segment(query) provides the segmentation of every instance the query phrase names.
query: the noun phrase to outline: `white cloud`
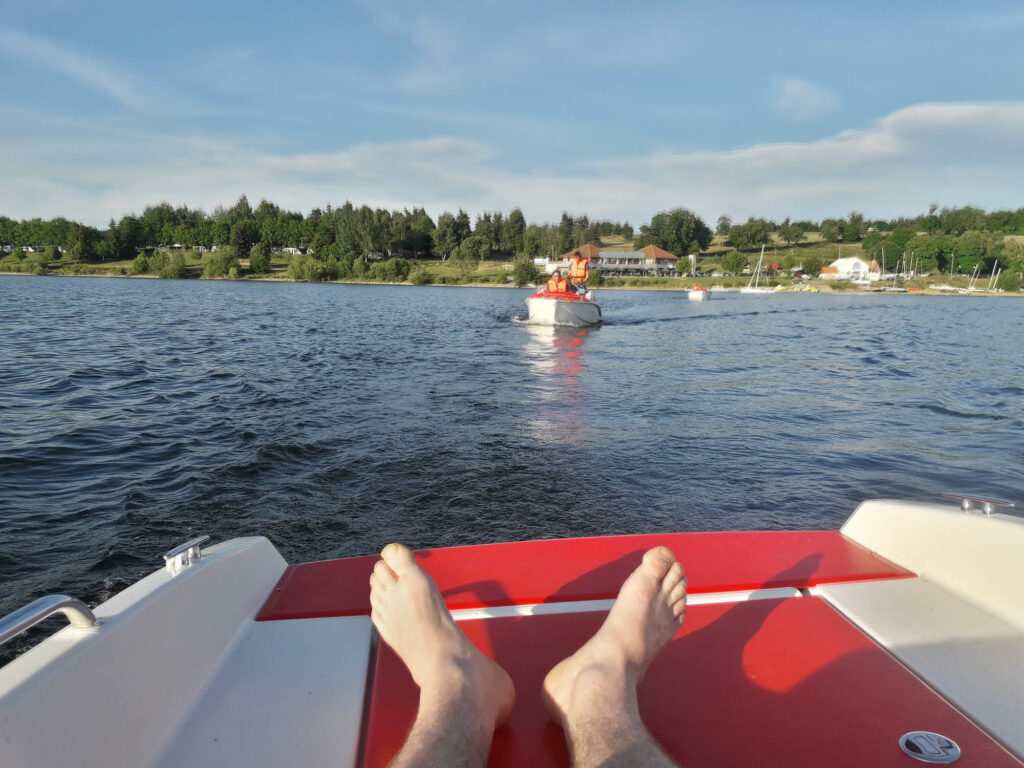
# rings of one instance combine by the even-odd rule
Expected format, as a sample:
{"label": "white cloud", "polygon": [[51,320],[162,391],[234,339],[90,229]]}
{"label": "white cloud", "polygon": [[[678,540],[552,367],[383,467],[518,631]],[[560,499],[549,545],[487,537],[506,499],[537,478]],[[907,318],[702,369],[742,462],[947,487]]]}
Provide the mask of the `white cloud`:
{"label": "white cloud", "polygon": [[115,70],[98,60],[72,50],[63,44],[58,44],[39,36],[0,27],[0,53],[36,66],[56,72],[104,94],[135,111],[142,111],[146,105],[145,89],[130,76]]}
{"label": "white cloud", "polygon": [[771,101],[774,108],[783,115],[795,120],[808,120],[834,110],[839,104],[838,97],[826,89],[805,80],[794,78],[783,78],[775,81],[771,88]]}
{"label": "white cloud", "polygon": [[1024,102],[925,104],[904,108],[869,126],[806,142],[763,144],[726,151],[670,152],[598,161],[570,172],[506,170],[500,151],[488,144],[452,136],[391,143],[363,143],[327,153],[275,154],[244,143],[198,137],[81,131],[74,141],[3,137],[21,122],[0,123],[0,167],[5,167],[5,182],[0,188],[0,213],[17,218],[65,216],[103,226],[107,220],[162,200],[211,210],[216,204],[230,204],[243,192],[253,201],[264,197],[293,210],[346,201],[390,208],[421,205],[433,214],[462,207],[472,213],[521,206],[530,221],[555,221],[563,210],[643,224],[657,211],[680,205],[691,207],[711,222],[719,215],[820,218],[859,209],[871,218],[922,212],[933,199],[945,205],[975,204],[990,208],[1022,206],[1019,180],[1024,174]]}

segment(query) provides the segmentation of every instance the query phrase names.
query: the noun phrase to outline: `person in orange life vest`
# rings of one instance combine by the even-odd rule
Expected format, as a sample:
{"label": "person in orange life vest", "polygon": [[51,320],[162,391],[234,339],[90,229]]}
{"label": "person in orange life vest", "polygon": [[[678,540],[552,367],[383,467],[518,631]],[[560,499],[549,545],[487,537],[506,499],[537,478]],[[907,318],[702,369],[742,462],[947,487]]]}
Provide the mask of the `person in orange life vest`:
{"label": "person in orange life vest", "polygon": [[573,253],[570,263],[569,276],[569,281],[572,287],[576,292],[581,294],[586,292],[586,283],[589,276],[589,258],[586,257],[578,250]]}
{"label": "person in orange life vest", "polygon": [[563,277],[562,279],[560,270],[556,269],[547,283],[546,290],[553,292],[565,292],[567,289],[567,282]]}

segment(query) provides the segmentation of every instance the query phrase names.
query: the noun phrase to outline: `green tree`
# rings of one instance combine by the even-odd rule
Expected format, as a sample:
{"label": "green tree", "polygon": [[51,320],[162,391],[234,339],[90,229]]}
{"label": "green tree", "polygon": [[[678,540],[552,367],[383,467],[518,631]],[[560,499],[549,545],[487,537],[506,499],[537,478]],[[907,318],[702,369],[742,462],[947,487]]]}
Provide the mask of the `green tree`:
{"label": "green tree", "polygon": [[532,283],[536,283],[540,276],[540,273],[533,261],[528,255],[519,255],[513,261],[513,268],[512,272],[515,285],[519,287]]}
{"label": "green tree", "polygon": [[116,260],[126,258],[124,240],[113,218],[109,220],[107,235],[107,243],[109,252],[112,258]]}
{"label": "green tree", "polygon": [[855,242],[861,238],[866,232],[868,226],[864,219],[863,214],[856,211],[852,211],[842,225],[843,235],[843,239],[847,242]]}
{"label": "green tree", "polygon": [[833,243],[842,241],[844,237],[844,228],[845,222],[842,220],[830,219],[826,219],[821,222],[820,231],[822,238],[827,242]]}
{"label": "green tree", "polygon": [[726,253],[721,259],[721,266],[724,271],[734,273],[739,273],[747,266],[748,260],[746,256],[734,250]]}
{"label": "green tree", "polygon": [[965,273],[972,273],[977,266],[983,265],[989,244],[989,238],[985,233],[978,231],[968,231],[957,237],[954,249],[955,264],[958,270]]}
{"label": "green tree", "polygon": [[803,241],[807,237],[802,228],[793,224],[788,224],[780,227],[778,231],[779,236],[788,244],[792,246]]}
{"label": "green tree", "polygon": [[[230,244],[235,254],[249,255],[252,246],[258,241],[260,234],[259,227],[253,219],[245,219],[232,224],[230,232]],[[236,208],[244,203],[247,208],[248,203],[244,196],[236,204]]]}
{"label": "green tree", "polygon": [[86,262],[94,260],[96,255],[95,245],[98,238],[98,232],[93,228],[77,224],[73,224],[69,227],[67,244],[69,254],[72,260],[79,262]]}
{"label": "green tree", "polygon": [[[468,235],[468,216],[463,221],[447,211],[439,216],[435,230],[433,234],[434,245],[433,249],[435,253],[439,254],[443,260],[453,256],[463,241]],[[460,210],[460,215],[465,217],[465,212]]]}
{"label": "green tree", "polygon": [[727,215],[722,215],[718,217],[716,225],[716,234],[722,236],[727,236],[732,225],[732,219]]}
{"label": "green tree", "polygon": [[811,255],[804,258],[802,265],[804,273],[815,277],[819,276],[823,267],[823,259],[819,256]]}
{"label": "green tree", "polygon": [[900,227],[893,230],[888,238],[901,250],[916,236],[916,231],[908,227]]}
{"label": "green tree", "polygon": [[470,265],[475,266],[478,262],[487,258],[490,253],[490,242],[480,235],[474,234],[465,239],[453,255],[452,259],[457,261],[466,266]]}
{"label": "green tree", "polygon": [[635,247],[641,248],[646,245],[653,244],[681,257],[704,250],[711,244],[712,232],[698,215],[686,208],[676,208],[669,211],[657,213],[652,219],[650,224],[641,227],[641,235]]}
{"label": "green tree", "polygon": [[520,253],[524,251],[524,237],[526,229],[526,225],[525,218],[520,208],[516,207],[510,213],[505,222],[505,234],[503,238],[513,252]]}
{"label": "green tree", "polygon": [[270,245],[265,242],[259,242],[251,247],[249,252],[250,262],[250,271],[256,274],[263,274],[269,271],[271,256],[271,252]]}
{"label": "green tree", "polygon": [[930,272],[938,269],[940,254],[941,250],[937,239],[928,234],[915,236],[905,244],[905,249],[917,272]]}
{"label": "green tree", "polygon": [[955,209],[943,209],[939,216],[942,229],[946,232],[953,235],[960,235],[972,230],[981,230],[985,228],[986,221],[984,211],[971,206]]}

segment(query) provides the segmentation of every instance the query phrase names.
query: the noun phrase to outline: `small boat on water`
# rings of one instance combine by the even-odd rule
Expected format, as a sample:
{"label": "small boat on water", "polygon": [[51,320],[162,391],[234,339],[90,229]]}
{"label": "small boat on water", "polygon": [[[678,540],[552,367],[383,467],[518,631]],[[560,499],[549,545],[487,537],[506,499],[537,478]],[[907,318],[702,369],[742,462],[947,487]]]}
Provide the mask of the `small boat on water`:
{"label": "small boat on water", "polygon": [[[649,670],[638,691],[639,710],[650,732],[679,764],[717,768],[740,765],[764,768],[901,768],[954,761],[965,768],[1021,768],[1024,749],[1024,609],[1019,586],[1024,575],[1024,518],[995,512],[1001,501],[958,496],[959,504],[880,500],[862,503],[840,530],[667,533],[477,545],[420,551],[416,557],[438,585],[446,606],[470,641],[505,668],[516,686],[516,702],[508,722],[495,732],[489,766],[567,766],[567,748],[541,700],[540,683],[547,670],[577,649],[601,625],[624,579],[649,547],[666,544],[686,567],[689,595],[685,621]],[[0,764],[6,768],[170,768],[174,766],[359,766],[383,768],[399,749],[417,711],[418,689],[399,658],[372,628],[368,580],[377,555],[289,565],[265,537],[238,538],[204,547],[204,536],[167,552],[164,566],[92,609],[66,596],[45,597],[0,620],[0,643],[59,611],[73,622],[0,669]]]}
{"label": "small boat on water", "polygon": [[688,299],[691,301],[701,301],[710,300],[712,292],[707,288],[696,284],[693,288],[688,291]]}
{"label": "small boat on water", "polygon": [[763,243],[760,255],[755,270],[747,286],[740,287],[740,293],[759,295],[766,295],[777,292],[771,288],[767,279],[764,286],[760,286],[760,279],[762,271],[762,267],[765,248]]}
{"label": "small boat on water", "polygon": [[602,314],[601,309],[594,299],[593,291],[588,291],[583,295],[570,291],[555,291],[541,290],[531,295],[526,301],[528,308],[528,323],[535,324],[565,326],[592,326],[602,323]]}

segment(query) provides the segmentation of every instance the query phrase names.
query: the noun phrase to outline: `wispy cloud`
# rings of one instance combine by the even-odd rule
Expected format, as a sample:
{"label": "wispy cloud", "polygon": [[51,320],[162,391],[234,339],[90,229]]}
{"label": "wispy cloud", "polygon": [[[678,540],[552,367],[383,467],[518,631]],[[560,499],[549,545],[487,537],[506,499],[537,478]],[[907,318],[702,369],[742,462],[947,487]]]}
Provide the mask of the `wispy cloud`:
{"label": "wispy cloud", "polygon": [[38,67],[59,73],[103,94],[135,111],[142,111],[146,105],[145,89],[131,76],[116,70],[99,60],[71,50],[66,44],[60,44],[40,36],[10,29],[0,28],[0,53]]}
{"label": "wispy cloud", "polygon": [[795,120],[808,120],[829,112],[840,106],[836,95],[824,88],[805,80],[794,78],[780,78],[771,85],[771,102],[776,111],[785,116]]}
{"label": "wispy cloud", "polygon": [[520,206],[531,221],[554,221],[563,210],[642,223],[659,210],[685,204],[712,221],[717,215],[823,218],[858,208],[870,216],[893,216],[921,211],[933,200],[949,205],[971,203],[990,208],[1020,205],[1019,180],[1024,174],[1024,102],[920,104],[899,110],[869,126],[805,142],[763,144],[717,152],[670,152],[602,160],[563,173],[537,167],[520,173],[505,170],[502,155],[490,144],[458,137],[433,137],[413,141],[359,143],[333,152],[289,154],[273,153],[246,143],[197,136],[93,133],[72,142],[3,139],[11,125],[0,126],[0,162],[7,182],[0,187],[0,212],[18,218],[61,215],[98,224],[161,200],[209,209],[247,194],[252,201],[264,197],[290,209],[304,210],[346,200],[389,208],[422,205],[433,214],[461,207],[473,212]]}

